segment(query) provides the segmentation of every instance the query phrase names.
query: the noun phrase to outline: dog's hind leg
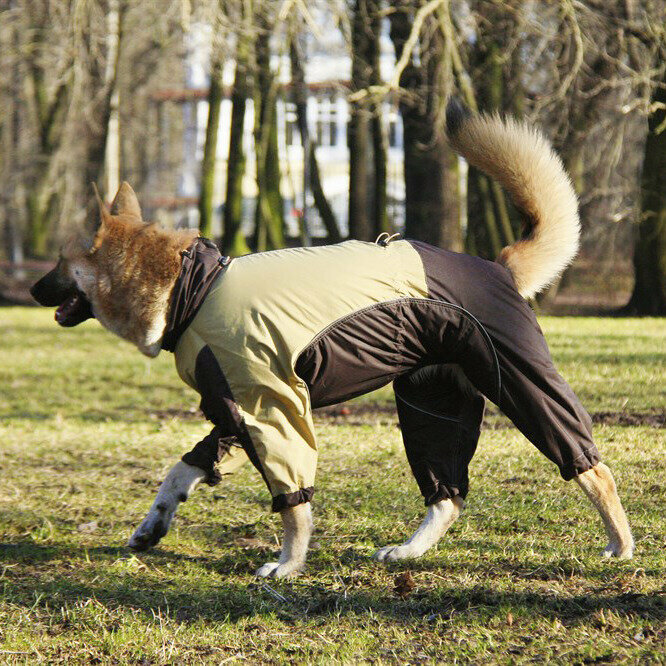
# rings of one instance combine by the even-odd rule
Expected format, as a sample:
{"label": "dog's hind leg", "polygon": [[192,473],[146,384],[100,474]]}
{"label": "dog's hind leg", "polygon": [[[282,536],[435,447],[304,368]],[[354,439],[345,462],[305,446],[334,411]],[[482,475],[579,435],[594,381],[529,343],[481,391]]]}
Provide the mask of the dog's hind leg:
{"label": "dog's hind leg", "polygon": [[310,502],[306,502],[293,507],[288,508],[281,511],[284,533],[282,550],[278,562],[270,562],[265,564],[257,570],[256,575],[260,577],[270,577],[281,578],[291,576],[299,572],[304,566],[313,526]]}
{"label": "dog's hind leg", "polygon": [[452,499],[444,499],[429,506],[425,518],[410,539],[401,545],[386,546],[378,550],[374,555],[374,559],[381,561],[395,561],[418,557],[434,546],[458,518],[464,505],[463,500],[457,496]]}
{"label": "dog's hind leg", "polygon": [[629,559],[633,556],[634,542],[626,516],[616,489],[616,485],[610,469],[602,463],[597,463],[595,466],[575,477],[576,481],[601,515],[609,540],[608,544],[603,554],[607,557],[614,556],[623,559]]}
{"label": "dog's hind leg", "polygon": [[378,561],[393,561],[418,557],[434,546],[458,518],[464,505],[464,499],[468,488],[468,467],[476,449],[485,405],[484,398],[469,382],[460,367],[454,364],[441,364],[420,368],[395,380],[394,388],[399,419],[408,461],[428,508],[425,518],[409,540],[402,544],[383,547],[373,555]]}
{"label": "dog's hind leg", "polygon": [[162,537],[166,535],[179,504],[187,499],[196,486],[206,477],[206,473],[201,469],[183,462],[179,461],[170,471],[161,485],[153,504],[147,515],[130,539],[128,544],[133,550],[144,551],[158,543]]}

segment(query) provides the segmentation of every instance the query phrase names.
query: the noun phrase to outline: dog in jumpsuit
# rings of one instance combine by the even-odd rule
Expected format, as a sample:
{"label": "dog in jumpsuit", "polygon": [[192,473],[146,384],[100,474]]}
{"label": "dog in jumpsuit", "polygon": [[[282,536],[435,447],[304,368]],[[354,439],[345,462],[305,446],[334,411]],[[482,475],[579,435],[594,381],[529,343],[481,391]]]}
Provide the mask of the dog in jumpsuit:
{"label": "dog in jumpsuit", "polygon": [[[458,516],[468,489],[468,467],[476,448],[486,399],[495,403],[567,479],[575,478],[602,516],[610,540],[605,554],[630,558],[634,543],[609,469],[602,464],[592,438],[590,418],[554,366],[541,331],[527,300],[557,277],[577,252],[579,229],[576,195],[558,157],[539,133],[510,119],[468,114],[453,103],[446,113],[450,144],[472,165],[498,180],[508,190],[525,220],[524,238],[503,250],[497,263],[440,249],[420,242],[383,237],[376,243],[349,241],[331,246],[280,250],[232,259],[222,257],[212,242],[143,224],[136,195],[125,182],[108,210],[100,203],[102,227],[84,253],[67,258],[32,288],[36,299],[46,305],[69,296],[56,315],[62,325],[75,325],[90,315],[152,357],[162,349],[173,352],[180,377],[201,394],[201,409],[215,428],[169,471],[146,518],[130,539],[130,546],[142,550],[155,544],[167,531],[178,506],[201,481],[213,484],[248,458],[259,471],[271,492],[273,510],[281,512],[285,533],[280,561],[264,564],[257,573],[261,576],[291,576],[303,567],[312,528],[310,502],[314,492],[317,450],[311,409],[350,399],[393,381],[399,420],[409,463],[428,508],[425,520],[405,544],[379,549],[377,559],[392,560],[418,556],[434,545]],[[113,284],[123,284],[122,298],[114,298]],[[117,266],[122,256],[131,257],[129,265]]]}
{"label": "dog in jumpsuit", "polygon": [[200,480],[212,484],[249,458],[262,475],[272,496],[272,508],[282,514],[285,536],[281,558],[258,569],[258,576],[290,576],[303,567],[312,527],[309,504],[314,492],[317,449],[311,410],[362,395],[392,381],[407,458],[429,511],[409,541],[378,550],[377,560],[396,560],[420,555],[436,543],[460,513],[468,488],[468,467],[477,446],[486,398],[495,403],[533,444],[557,466],[564,480],[575,478],[602,516],[610,542],[604,554],[631,558],[634,542],[609,469],[602,463],[592,437],[591,419],[569,386],[555,369],[545,340],[527,300],[555,279],[577,252],[579,229],[576,197],[560,161],[543,137],[532,128],[494,116],[470,116],[454,103],[447,109],[447,128],[451,144],[467,161],[502,182],[525,218],[524,238],[502,251],[497,263],[444,250],[420,242],[382,237],[374,244],[351,240],[334,246],[280,250],[230,260],[201,238],[186,252],[174,293],[162,347],[174,352],[179,375],[202,395],[201,408],[214,425],[213,431],[186,454],[164,485],[165,490],[129,543],[136,548],[150,547],[166,530],[174,508],[166,519],[155,509],[173,496],[174,483],[187,494]]}
{"label": "dog in jumpsuit", "polygon": [[[183,461],[206,471],[206,482],[214,484],[239,447],[260,471],[271,493],[274,512],[309,501],[314,493],[317,450],[311,410],[360,396],[393,381],[400,424],[409,463],[427,505],[468,493],[467,469],[477,445],[486,397],[495,403],[542,452],[557,465],[564,480],[590,470],[600,459],[592,439],[590,418],[552,363],[546,343],[532,310],[516,289],[510,272],[499,264],[410,241],[397,240],[375,244],[352,240],[328,247],[288,249],[251,255],[227,262],[211,244],[199,239],[184,262],[181,282],[204,299],[190,323],[171,321],[162,346],[174,352],[179,376],[200,393],[203,413],[215,426],[213,432],[183,457]],[[212,286],[206,291],[187,275],[191,270]],[[183,305],[172,311],[187,313],[188,290],[179,290]],[[210,281],[204,268],[206,254],[218,278]]]}

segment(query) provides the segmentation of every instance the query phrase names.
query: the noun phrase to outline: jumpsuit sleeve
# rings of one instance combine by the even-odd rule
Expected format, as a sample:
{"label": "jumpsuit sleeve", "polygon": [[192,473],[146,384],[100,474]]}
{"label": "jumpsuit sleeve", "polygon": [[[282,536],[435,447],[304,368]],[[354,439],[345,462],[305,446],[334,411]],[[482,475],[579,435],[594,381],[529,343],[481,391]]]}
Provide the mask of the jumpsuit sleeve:
{"label": "jumpsuit sleeve", "polygon": [[[317,452],[308,391],[304,383],[295,376],[281,380],[266,364],[251,364],[242,359],[236,364],[233,357],[228,358],[230,369],[228,376],[223,372],[216,355],[209,346],[203,346],[198,353],[194,365],[194,382],[201,397],[201,409],[206,417],[216,425],[213,431],[183,458],[184,462],[201,467],[209,474],[210,483],[219,480],[219,475],[235,469],[248,458],[262,475],[273,498],[272,507],[275,512],[308,501],[312,498],[317,458]],[[243,454],[238,451],[235,445],[242,446]]]}
{"label": "jumpsuit sleeve", "polygon": [[307,389],[302,382],[276,382],[274,376],[269,383],[258,383],[237,395],[238,403],[248,434],[246,449],[249,458],[261,473],[272,495],[272,510],[277,511],[310,501],[314,492],[314,484],[317,461],[317,448]]}
{"label": "jumpsuit sleeve", "polygon": [[206,474],[205,484],[216,485],[224,475],[232,474],[248,460],[245,443],[247,434],[237,410],[226,379],[209,347],[196,340],[189,348],[182,350],[178,370],[184,380],[201,394],[200,410],[216,427],[181,458],[183,462],[201,468]]}

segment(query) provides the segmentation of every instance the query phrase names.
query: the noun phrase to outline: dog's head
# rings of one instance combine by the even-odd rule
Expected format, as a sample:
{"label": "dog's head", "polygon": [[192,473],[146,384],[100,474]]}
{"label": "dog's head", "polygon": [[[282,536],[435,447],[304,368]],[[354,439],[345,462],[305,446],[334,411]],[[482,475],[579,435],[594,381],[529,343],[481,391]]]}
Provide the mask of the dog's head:
{"label": "dog's head", "polygon": [[63,247],[60,254],[57,266],[44,276],[30,288],[30,293],[37,302],[43,306],[56,307],[55,320],[62,326],[69,327],[74,326],[94,316],[90,302],[78,286],[71,265],[71,258]]}
{"label": "dog's head", "polygon": [[137,196],[125,181],[119,189],[109,210],[97,195],[99,207],[99,224],[94,232],[72,237],[62,247],[57,265],[31,288],[31,295],[43,306],[57,306],[55,318],[60,326],[72,327],[92,317],[97,318],[104,327],[137,345],[142,352],[150,356],[157,355],[165,325],[169,296],[180,269],[180,251],[188,246],[196,235],[194,231],[168,232],[150,223],[143,222]]}

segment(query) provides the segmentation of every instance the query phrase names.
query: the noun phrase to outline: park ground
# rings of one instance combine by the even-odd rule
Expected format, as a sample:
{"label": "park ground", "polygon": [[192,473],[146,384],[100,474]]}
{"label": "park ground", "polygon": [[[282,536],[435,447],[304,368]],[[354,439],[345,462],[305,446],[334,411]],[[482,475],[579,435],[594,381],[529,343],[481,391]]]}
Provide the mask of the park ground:
{"label": "park ground", "polygon": [[0,317],[0,663],[136,664],[253,663],[638,663],[666,661],[666,319],[542,318],[557,365],[594,417],[597,446],[615,474],[638,544],[633,561],[610,561],[599,557],[605,543],[601,522],[576,485],[560,480],[557,470],[492,409],[471,469],[471,490],[464,515],[437,548],[419,560],[386,566],[370,560],[376,548],[405,539],[425,511],[407,466],[389,391],[316,415],[321,456],[314,507],[317,529],[306,573],[290,581],[256,580],[253,570],[279,553],[279,519],[270,513],[269,496],[258,474],[249,466],[214,488],[201,487],[182,508],[171,532],[154,551],[136,556],[124,544],[144,515],[167,469],[209,429],[197,412],[197,395],[179,381],[168,353],[150,361],[91,322],[69,331],[57,328],[48,310],[3,308]]}

